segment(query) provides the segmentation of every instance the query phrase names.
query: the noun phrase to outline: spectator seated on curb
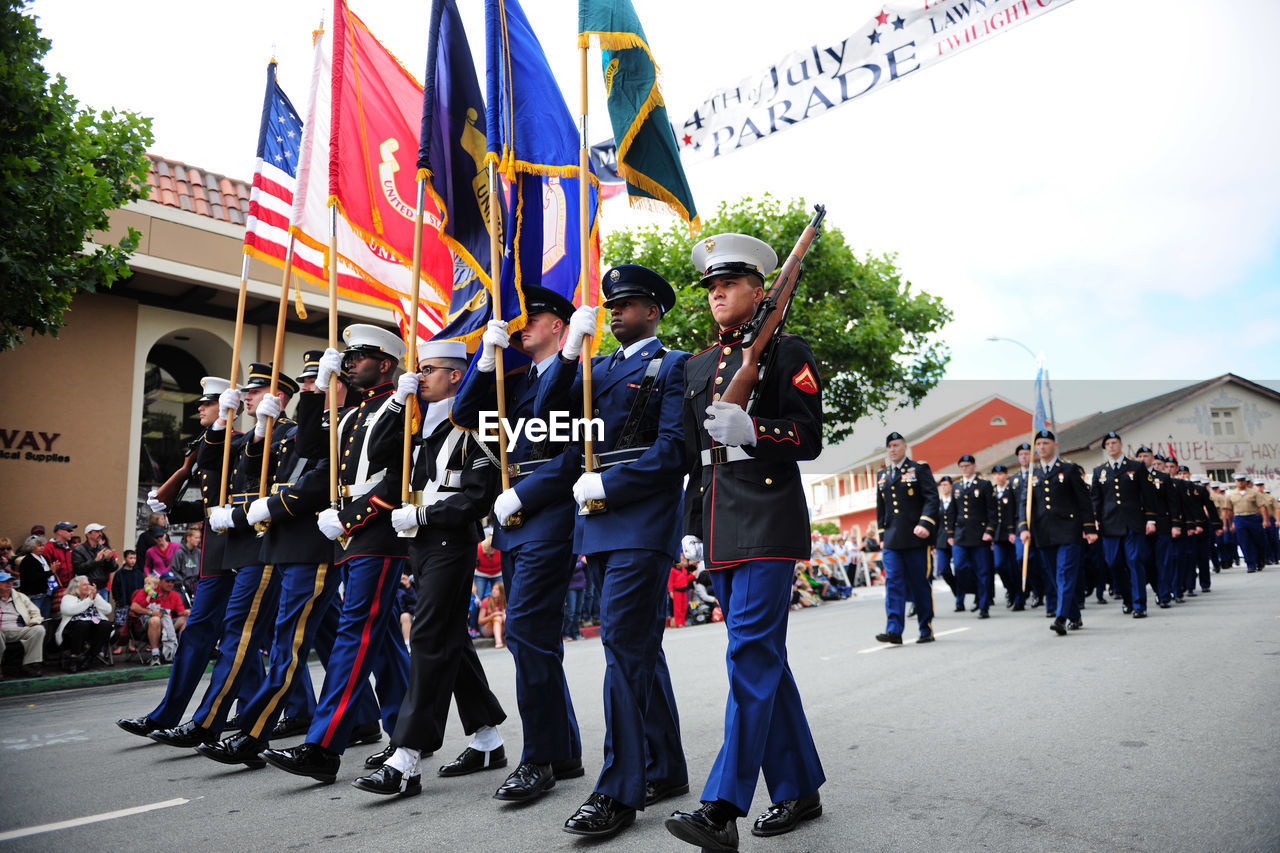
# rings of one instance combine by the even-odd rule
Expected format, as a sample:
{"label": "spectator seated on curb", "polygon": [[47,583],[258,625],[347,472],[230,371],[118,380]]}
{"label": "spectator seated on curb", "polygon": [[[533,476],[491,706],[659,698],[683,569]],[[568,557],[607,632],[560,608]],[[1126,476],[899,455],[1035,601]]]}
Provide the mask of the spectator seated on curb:
{"label": "spectator seated on curb", "polygon": [[62,665],[64,670],[74,673],[87,668],[97,659],[108,665],[112,662],[105,652],[111,640],[114,627],[114,621],[111,607],[92,582],[86,576],[80,575],[73,578],[61,602],[60,610],[62,618],[56,631],[56,642],[62,650]]}
{"label": "spectator seated on curb", "polygon": [[111,588],[111,600],[115,606],[114,621],[118,629],[118,644],[113,654],[122,654],[127,646],[132,648],[134,633],[131,629],[136,628],[139,623],[137,618],[131,615],[130,606],[135,594],[144,588],[144,576],[142,566],[138,564],[136,551],[125,550],[120,567],[113,578]]}
{"label": "spectator seated on curb", "polygon": [[85,526],[85,541],[72,549],[72,559],[75,575],[85,575],[96,588],[109,590],[111,575],[118,569],[118,562],[106,539],[104,525],[91,523]]}
{"label": "spectator seated on curb", "polygon": [[821,602],[813,593],[807,574],[802,563],[797,563],[795,569],[791,606],[793,610],[816,606]]}
{"label": "spectator seated on curb", "polygon": [[495,644],[495,648],[505,648],[504,636],[505,632],[506,605],[505,590],[502,582],[498,581],[491,586],[490,593],[482,600],[479,616],[480,633],[486,637],[493,637]]}
{"label": "spectator seated on curb", "polygon": [[19,556],[15,554],[13,542],[9,537],[0,536],[0,571],[6,572],[18,576],[17,568],[19,560]]}
{"label": "spectator seated on curb", "polygon": [[40,676],[45,634],[42,616],[26,595],[14,589],[14,576],[6,572],[0,572],[0,659],[2,659],[9,643],[20,642],[24,650],[22,673],[31,676]]}
{"label": "spectator seated on curb", "polygon": [[141,636],[146,639],[150,652],[149,665],[158,666],[163,662],[171,661],[177,646],[177,640],[186,622],[186,610],[181,598],[174,588],[177,577],[171,572],[167,572],[152,581],[153,576],[146,579],[146,587],[135,594],[130,607],[132,614],[138,616]]}

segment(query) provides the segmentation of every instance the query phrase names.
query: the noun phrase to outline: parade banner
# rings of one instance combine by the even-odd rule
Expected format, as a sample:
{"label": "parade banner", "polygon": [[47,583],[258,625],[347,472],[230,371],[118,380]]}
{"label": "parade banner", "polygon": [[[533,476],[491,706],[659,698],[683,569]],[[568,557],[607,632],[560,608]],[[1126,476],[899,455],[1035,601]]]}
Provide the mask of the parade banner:
{"label": "parade banner", "polygon": [[719,157],[745,147],[944,60],[1020,24],[1068,4],[1072,0],[926,0],[921,4],[887,4],[865,25],[839,43],[824,45],[815,44],[793,52],[757,75],[711,93],[676,132],[683,155],[693,158]]}

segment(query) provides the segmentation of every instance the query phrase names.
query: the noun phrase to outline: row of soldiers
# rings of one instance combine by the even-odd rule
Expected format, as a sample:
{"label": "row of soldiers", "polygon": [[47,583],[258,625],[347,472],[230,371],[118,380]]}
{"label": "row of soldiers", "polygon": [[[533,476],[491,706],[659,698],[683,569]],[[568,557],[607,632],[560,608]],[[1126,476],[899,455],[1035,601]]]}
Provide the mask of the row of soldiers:
{"label": "row of soldiers", "polygon": [[[1019,466],[1013,473],[999,463],[992,468],[990,481],[978,475],[975,458],[967,453],[958,460],[960,476],[934,478],[928,464],[908,459],[906,439],[893,432],[886,439],[888,462],[877,485],[877,523],[884,532],[887,627],[876,639],[901,644],[906,600],[912,601],[920,632],[917,642],[933,642],[931,577],[942,576],[954,592],[956,612],[964,612],[966,595],[972,593],[979,618],[989,618],[997,576],[1006,591],[1006,605],[1017,612],[1043,604],[1058,635],[1084,627],[1080,612],[1091,591],[1105,604],[1104,589],[1123,600],[1123,612],[1139,619],[1147,617],[1147,587],[1151,588],[1161,609],[1181,602],[1211,588],[1211,570],[1236,564],[1237,543],[1250,573],[1280,559],[1276,499],[1265,490],[1265,483],[1237,473],[1232,490],[1192,474],[1189,469],[1143,445],[1134,460],[1123,455],[1121,436],[1112,431],[1103,438],[1105,457],[1086,483],[1084,468],[1059,457],[1055,433],[1047,429],[1036,432],[1035,446],[1023,442],[1015,450]],[[937,568],[927,565],[930,551]]]}
{"label": "row of soldiers", "polygon": [[[272,365],[254,364],[243,389],[206,377],[199,410],[205,431],[193,452],[203,500],[169,508],[176,521],[208,516],[202,576],[165,697],[151,713],[117,723],[123,729],[227,764],[275,768],[323,782],[335,782],[346,747],[390,735],[389,746],[366,758],[355,788],[387,797],[422,793],[423,760],[443,747],[449,706],[455,701],[469,743],[438,775],[454,777],[508,766],[500,725],[506,720],[466,630],[468,594],[482,522],[492,516],[507,591],[506,644],[513,656],[523,743],[518,762],[493,795],[499,801],[529,803],[585,771],[577,718],[562,666],[561,608],[577,554],[584,554],[601,596],[605,731],[600,772],[591,795],[563,825],[569,833],[599,838],[617,834],[648,806],[690,791],[677,707],[661,644],[666,578],[677,554],[707,561],[726,613],[729,681],[724,741],[695,810],[672,813],[665,825],[676,837],[705,849],[734,850],[762,768],[774,803],[751,826],[756,836],[782,835],[823,812],[818,790],[825,778],[787,659],[785,638],[793,565],[808,555],[809,521],[797,462],[818,456],[822,446],[821,380],[810,348],[798,337],[780,335],[748,410],[720,399],[740,365],[776,256],[766,243],[744,235],[724,234],[699,242],[692,253],[719,333],[715,345],[695,355],[664,347],[657,326],[675,303],[674,289],[657,273],[635,264],[611,268],[602,283],[609,328],[621,347],[609,357],[584,356],[584,342],[597,334],[600,308],[580,307],[541,286],[522,288],[527,321],[515,334],[500,319],[488,323],[473,367],[462,341],[431,341],[421,347],[414,371],[396,375],[407,347],[394,333],[361,323],[344,329],[345,350],[310,351],[297,381],[282,376],[271,395]],[[484,432],[501,396],[509,423],[548,423],[561,413],[598,419],[604,430],[589,444],[531,428],[519,430],[502,475],[498,435]],[[403,570],[412,573],[418,594],[407,655],[391,606]],[[178,723],[216,646],[218,654],[203,701],[189,721]],[[318,697],[306,682],[307,656],[314,648],[326,670]],[[256,427],[238,434],[222,416],[243,406]],[[336,431],[339,501],[330,500],[330,439]],[[224,454],[230,459],[230,500],[218,495]],[[409,483],[403,483],[402,454],[411,417]],[[272,739],[305,733],[299,746],[273,749]],[[257,649],[270,647],[268,672],[255,672]],[[583,383],[591,378],[592,411],[583,411]],[[298,396],[295,421],[280,417],[291,397]],[[227,723],[236,696],[240,713]]]}

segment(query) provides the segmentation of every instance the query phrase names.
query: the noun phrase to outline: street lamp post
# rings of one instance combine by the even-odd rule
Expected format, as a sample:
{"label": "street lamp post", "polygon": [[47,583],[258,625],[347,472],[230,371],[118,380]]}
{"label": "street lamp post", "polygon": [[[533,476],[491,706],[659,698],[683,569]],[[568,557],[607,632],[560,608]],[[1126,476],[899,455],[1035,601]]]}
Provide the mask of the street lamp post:
{"label": "street lamp post", "polygon": [[1037,354],[1029,347],[1020,341],[1010,338],[992,335],[987,337],[987,341],[1002,341],[1012,343],[1022,348],[1036,360],[1038,366],[1043,370],[1045,382],[1049,400],[1049,418],[1055,430],[1059,428],[1054,407],[1052,388],[1049,371],[1045,365],[1045,358],[1043,353]]}

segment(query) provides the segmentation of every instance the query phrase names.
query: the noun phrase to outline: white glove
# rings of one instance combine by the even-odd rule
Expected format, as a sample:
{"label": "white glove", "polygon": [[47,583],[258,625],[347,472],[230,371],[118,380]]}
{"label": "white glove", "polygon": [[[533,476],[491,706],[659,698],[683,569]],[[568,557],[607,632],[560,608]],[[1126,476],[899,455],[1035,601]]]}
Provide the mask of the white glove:
{"label": "white glove", "polygon": [[317,526],[320,531],[326,538],[336,541],[339,537],[345,533],[345,528],[338,515],[338,511],[332,508],[328,508],[319,513],[317,520]]}
{"label": "white glove", "polygon": [[685,559],[690,562],[700,562],[703,558],[703,543],[698,537],[691,535],[687,535],[682,538],[682,554]]}
{"label": "white glove", "polygon": [[230,506],[217,506],[210,509],[209,520],[209,526],[214,530],[218,532],[223,532],[234,526],[233,513],[233,508]]}
{"label": "white glove", "polygon": [[407,504],[401,506],[391,511],[391,523],[394,530],[398,533],[403,533],[418,528],[417,507]]}
{"label": "white glove", "polygon": [[333,375],[341,373],[342,361],[342,355],[335,349],[331,347],[325,350],[318,363],[318,370],[316,378],[316,385],[318,389],[327,390]]}
{"label": "white glove", "polygon": [[579,507],[585,506],[588,500],[597,499],[602,499],[606,497],[601,475],[597,472],[584,472],[573,485],[572,494]]}
{"label": "white glove", "polygon": [[148,493],[146,502],[152,513],[163,513],[167,511],[167,505],[157,499],[157,490],[153,489]]}
{"label": "white glove", "polygon": [[225,429],[227,421],[225,416],[228,409],[232,414],[232,419],[239,412],[242,396],[240,390],[233,388],[228,388],[219,395],[219,416],[212,426],[212,430],[219,431]]}
{"label": "white glove", "polygon": [[256,422],[254,432],[256,438],[265,438],[267,421],[278,419],[283,408],[283,402],[278,395],[266,394],[259,401],[255,413]]}
{"label": "white glove", "polygon": [[568,323],[568,332],[562,353],[563,357],[569,360],[576,360],[582,351],[584,337],[594,335],[597,327],[598,307],[583,305],[575,310]]}
{"label": "white glove", "polygon": [[493,513],[497,522],[501,525],[505,524],[510,517],[522,508],[522,503],[514,489],[509,488],[501,493],[494,502]]}
{"label": "white glove", "polygon": [[248,507],[246,513],[248,524],[253,525],[267,521],[271,518],[268,506],[268,498],[262,497],[254,500]]}
{"label": "white glove", "polygon": [[705,411],[712,417],[702,423],[715,442],[731,446],[747,445],[752,446],[756,445],[755,425],[753,419],[738,405],[715,400]]}
{"label": "white glove", "polygon": [[397,390],[394,395],[394,402],[403,408],[410,397],[416,395],[419,387],[419,375],[414,372],[406,372],[398,379]]}
{"label": "white glove", "polygon": [[494,372],[496,368],[496,348],[506,348],[510,343],[510,334],[505,321],[495,319],[488,322],[482,337],[483,347],[481,357],[477,364],[477,369],[482,372]]}

